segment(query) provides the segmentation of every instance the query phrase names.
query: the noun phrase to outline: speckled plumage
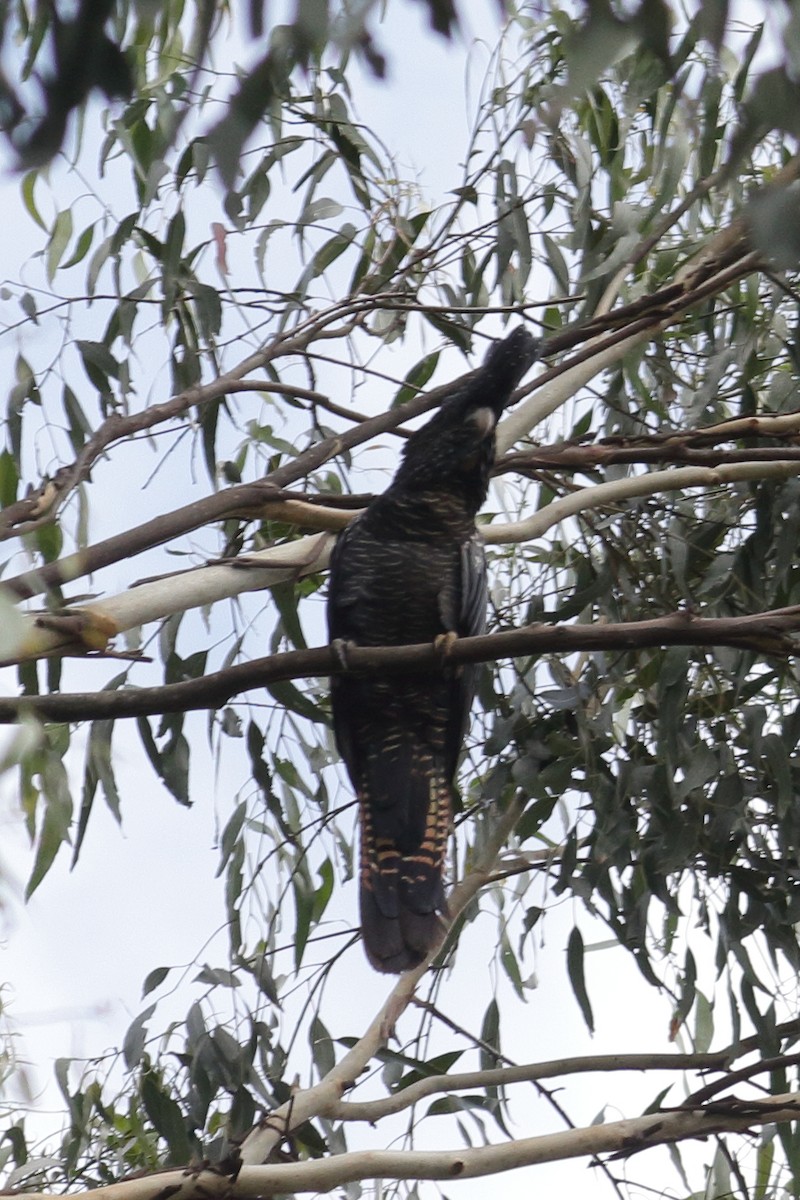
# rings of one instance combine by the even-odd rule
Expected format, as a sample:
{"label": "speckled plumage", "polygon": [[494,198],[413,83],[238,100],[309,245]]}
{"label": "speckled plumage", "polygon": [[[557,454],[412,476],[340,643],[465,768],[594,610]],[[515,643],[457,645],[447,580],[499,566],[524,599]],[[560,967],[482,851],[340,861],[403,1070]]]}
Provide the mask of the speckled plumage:
{"label": "speckled plumage", "polygon": [[[483,544],[475,528],[475,516],[485,497],[494,456],[495,424],[518,382],[536,357],[536,341],[520,327],[492,347],[482,367],[450,396],[431,420],[407,442],[401,464],[390,487],[341,533],[333,554],[328,605],[329,637],[366,646],[410,644],[435,640],[442,635],[473,636],[484,630],[487,586]],[[446,912],[443,875],[452,808],[452,787],[473,697],[473,670],[446,665],[440,671],[387,677],[344,674],[331,680],[335,736],[359,801],[361,822],[361,920],[365,952],[377,971],[398,972],[417,965],[443,938]]]}

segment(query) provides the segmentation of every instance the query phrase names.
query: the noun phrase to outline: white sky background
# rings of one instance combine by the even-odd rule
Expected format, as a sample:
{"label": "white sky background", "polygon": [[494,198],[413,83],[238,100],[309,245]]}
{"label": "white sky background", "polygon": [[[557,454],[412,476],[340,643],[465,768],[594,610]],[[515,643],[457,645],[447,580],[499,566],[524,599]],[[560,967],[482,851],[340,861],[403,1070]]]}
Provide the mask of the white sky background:
{"label": "white sky background", "polygon": [[[206,748],[204,714],[193,718],[192,810],[183,809],[165,793],[132,737],[115,734],[117,776],[123,798],[123,826],[120,830],[98,796],[79,865],[72,875],[62,855],[28,906],[13,898],[6,908],[0,979],[9,982],[1,993],[35,1092],[52,1113],[61,1113],[60,1097],[50,1082],[55,1057],[96,1055],[118,1046],[129,1023],[141,1008],[141,986],[146,973],[158,965],[190,964],[189,978],[203,961],[226,966],[222,880],[216,880],[218,823],[230,810],[231,783],[223,767],[216,778]],[[361,75],[354,86],[354,109],[392,148],[401,166],[416,169],[422,193],[437,198],[454,184],[474,105],[465,100],[464,67],[470,59],[475,96],[489,55],[479,39],[492,46],[498,25],[495,0],[475,0],[467,18],[473,36],[451,45],[429,33],[417,4],[394,5],[377,37],[389,60],[389,79],[380,83]],[[629,956],[619,949],[587,955],[587,977],[598,1033],[590,1040],[569,987],[564,960],[566,937],[579,915],[587,942],[605,937],[604,927],[593,928],[571,904],[562,903],[546,917],[537,967],[538,984],[526,1009],[514,1006],[516,1028],[504,1030],[507,1052],[523,1062],[584,1053],[667,1051],[669,1011],[640,978]],[[626,1078],[625,1082],[596,1080],[569,1091],[568,1110],[576,1123],[592,1120],[610,1095],[615,1097],[606,1119],[637,1115],[664,1082]],[[553,1188],[588,1199],[612,1195],[606,1180],[580,1161],[518,1173],[494,1183],[514,1195]],[[7,235],[0,244],[0,278],[16,278],[24,261],[41,243],[40,235],[21,205],[18,181],[7,177],[0,191]],[[461,995],[465,1026],[478,1025],[492,982],[474,930],[468,933],[446,992]],[[30,871],[31,856],[12,794],[0,797],[0,876],[9,870],[20,892]],[[354,1032],[372,1018],[388,991],[388,984],[361,962],[356,988],[343,972],[340,980],[350,1024],[332,1033]],[[521,1088],[516,1110],[519,1135],[559,1130],[559,1120],[533,1092]],[[147,490],[147,514],[174,505],[174,487],[163,472]],[[646,1169],[636,1160],[631,1174],[660,1182],[666,1176],[667,1151],[650,1154]],[[192,215],[206,229],[213,220],[225,221],[219,188],[206,188],[207,213]],[[92,541],[121,528],[117,512],[93,514]],[[480,1179],[451,1188],[453,1196],[482,1198],[488,1184]],[[107,664],[87,674],[83,686],[100,686],[111,673]],[[342,898],[350,923],[355,919],[356,886],[352,883]],[[426,1123],[419,1145],[453,1145],[436,1141],[435,1121]],[[494,921],[486,921],[486,939],[494,938]],[[702,1159],[711,1158],[713,1146],[697,1150]],[[41,1130],[51,1131],[56,1123],[43,1117]],[[187,1004],[178,1000],[174,1015],[182,1015]],[[352,973],[357,949],[345,960]],[[132,465],[130,485],[142,479]],[[197,495],[208,488],[201,474]],[[76,770],[82,770],[82,756],[74,755]],[[158,1029],[166,1022],[159,1008]]]}

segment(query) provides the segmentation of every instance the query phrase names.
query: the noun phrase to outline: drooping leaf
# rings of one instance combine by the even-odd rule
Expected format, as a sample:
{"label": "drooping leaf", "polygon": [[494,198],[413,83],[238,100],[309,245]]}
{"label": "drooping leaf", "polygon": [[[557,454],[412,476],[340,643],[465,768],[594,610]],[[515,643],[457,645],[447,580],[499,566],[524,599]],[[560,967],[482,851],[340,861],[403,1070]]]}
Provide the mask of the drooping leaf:
{"label": "drooping leaf", "polygon": [[594,1033],[594,1020],[591,1006],[586,988],[584,970],[584,945],[582,935],[576,925],[570,934],[567,945],[567,963],[569,976],[573,991],[580,1008],[589,1031]]}

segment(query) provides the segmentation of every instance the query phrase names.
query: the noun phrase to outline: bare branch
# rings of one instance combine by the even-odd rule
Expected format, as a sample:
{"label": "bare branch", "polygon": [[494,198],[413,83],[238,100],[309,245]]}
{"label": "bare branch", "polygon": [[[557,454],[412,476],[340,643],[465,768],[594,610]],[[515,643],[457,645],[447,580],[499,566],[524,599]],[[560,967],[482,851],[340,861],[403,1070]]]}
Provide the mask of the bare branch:
{"label": "bare branch", "polygon": [[[687,611],[641,621],[590,625],[530,625],[519,629],[455,641],[447,657],[452,664],[489,661],[547,653],[568,654],[585,650],[629,651],[661,646],[727,646],[782,658],[800,652],[800,645],[790,635],[800,630],[800,606],[754,614],[721,618],[703,618]],[[238,694],[282,680],[324,676],[343,672],[341,663],[329,646],[306,650],[286,652],[242,663],[196,679],[160,686],[108,692],[61,694],[0,699],[0,724],[16,722],[23,713],[33,713],[43,720],[63,722],[130,717],[220,707]],[[349,670],[388,673],[442,670],[441,651],[432,644],[385,647],[348,647]]]}
{"label": "bare branch", "polygon": [[[687,450],[685,441],[717,437],[720,441],[732,436],[792,436],[800,426],[800,413],[773,418],[748,418],[685,433],[670,439],[654,438],[651,445],[640,449],[639,444],[621,447],[610,441],[596,446],[553,446],[506,456],[499,469],[528,471],[556,468],[588,469],[614,463],[661,461],[672,458],[699,464],[694,475],[666,470],[583,489],[553,503],[524,522],[488,525],[482,530],[488,544],[516,543],[537,537],[566,516],[628,498],[694,486],[713,486],[750,478],[783,478],[800,472],[800,447],[752,449],[709,454]],[[303,497],[281,489],[267,479],[238,485],[157,517],[91,546],[3,581],[2,586],[17,599],[27,599],[70,582],[208,524],[232,518],[244,520],[280,519],[298,527],[337,532],[360,511],[352,498]],[[294,543],[298,551],[298,564],[306,557],[300,543]],[[370,496],[363,496],[359,502],[368,504]]]}
{"label": "bare branch", "polygon": [[[715,449],[697,449],[691,444],[707,437],[717,442],[724,442],[743,435],[711,432],[708,436],[702,428],[673,434],[670,438],[659,434],[648,437],[610,438],[592,443],[569,442],[553,445],[544,445],[507,454],[496,465],[495,474],[517,473],[532,474],[542,471],[579,471],[588,472],[612,465],[665,463],[713,467],[728,463],[787,461],[800,459],[800,448],[796,445]],[[775,433],[769,429],[770,418],[756,418],[746,436],[795,439],[800,423],[800,413],[793,414],[794,428]]]}
{"label": "bare branch", "polygon": [[[705,1053],[635,1054],[613,1054],[585,1056],[469,1072],[432,1076],[417,1081],[402,1090],[377,1100],[359,1102],[342,1101],[330,1115],[335,1119],[373,1122],[406,1109],[430,1096],[480,1088],[497,1087],[585,1073],[664,1070],[669,1071],[725,1072],[722,1078],[708,1084],[688,1097],[680,1108],[699,1107],[723,1090],[759,1074],[795,1065],[800,1061],[799,1054],[780,1055],[751,1064],[736,1071],[728,1070],[732,1062],[752,1052],[756,1039],[747,1039],[714,1052]],[[792,1022],[791,1026],[777,1027],[775,1032],[782,1037],[795,1034],[797,1022]]]}
{"label": "bare branch", "polygon": [[[22,616],[22,632],[18,650],[5,664],[49,655],[102,650],[115,634],[190,608],[206,605],[249,591],[260,590],[287,579],[325,570],[328,564],[332,538],[323,534],[253,553],[230,564],[215,564],[155,580],[74,610],[81,622],[64,627],[60,632],[40,617]],[[576,490],[520,522],[491,524],[482,530],[488,544],[518,544],[540,536],[561,520],[585,510],[659,492],[697,487],[715,487],[751,479],[782,479],[800,473],[800,461],[723,464],[716,468],[688,467],[647,473]],[[299,508],[284,510],[287,516],[301,517],[313,524],[340,527],[352,516],[337,509],[326,512],[288,500]],[[29,589],[36,586],[36,572],[29,572],[14,584]],[[180,510],[177,520],[191,520],[191,514]],[[256,487],[268,488],[267,480]]]}
{"label": "bare branch", "polygon": [[[0,515],[0,540],[36,529],[51,519],[68,494],[89,475],[93,465],[111,444],[185,415],[192,408],[201,407],[230,393],[243,390],[282,391],[314,398],[316,393],[279,384],[275,387],[268,378],[261,381],[247,379],[251,372],[262,368],[275,359],[302,353],[313,339],[330,335],[330,326],[339,321],[356,318],[379,303],[379,297],[361,297],[339,303],[324,312],[312,315],[293,330],[276,336],[269,344],[242,360],[238,365],[209,383],[195,385],[164,402],[127,415],[112,413],[88,440],[72,463],[60,469],[54,477],[24,498],[6,507]],[[336,335],[345,335],[353,326],[344,326]]]}
{"label": "bare branch", "polygon": [[650,472],[579,489],[553,502],[543,509],[520,521],[509,523],[494,523],[483,530],[486,541],[493,544],[522,543],[541,536],[560,521],[579,512],[615,504],[633,498],[647,496],[666,491],[682,491],[694,487],[714,487],[754,479],[784,479],[800,473],[800,461],[781,461],[776,462],[740,463],[722,464],[715,468],[697,467],[674,468],[662,471]]}
{"label": "bare branch", "polygon": [[401,1112],[431,1095],[491,1087],[502,1087],[517,1083],[532,1082],[581,1073],[662,1070],[673,1071],[723,1069],[729,1061],[730,1051],[724,1050],[716,1053],[702,1054],[631,1054],[584,1056],[574,1058],[446,1075],[431,1076],[420,1080],[385,1098],[363,1102],[341,1101],[328,1116],[340,1120],[374,1122],[386,1116]]}

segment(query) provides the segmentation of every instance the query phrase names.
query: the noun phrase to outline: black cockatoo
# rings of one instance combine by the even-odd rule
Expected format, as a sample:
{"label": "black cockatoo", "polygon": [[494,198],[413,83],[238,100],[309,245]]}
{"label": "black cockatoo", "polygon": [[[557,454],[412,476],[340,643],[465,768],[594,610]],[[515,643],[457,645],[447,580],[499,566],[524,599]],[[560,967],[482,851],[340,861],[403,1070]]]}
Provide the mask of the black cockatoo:
{"label": "black cockatoo", "polygon": [[[332,558],[328,608],[329,639],[368,647],[433,642],[444,635],[473,636],[484,631],[487,597],[485,554],[474,520],[485,497],[495,455],[495,426],[515,387],[537,356],[537,341],[522,326],[491,347],[483,365],[447,397],[434,417],[408,440],[394,481],[339,535]],[[442,939],[446,912],[443,872],[452,813],[452,788],[473,697],[473,668],[448,666],[445,654],[439,671],[381,677],[346,673],[331,680],[335,738],[359,801],[361,826],[360,890],[362,935],[368,960],[380,972],[400,972],[418,964]]]}

